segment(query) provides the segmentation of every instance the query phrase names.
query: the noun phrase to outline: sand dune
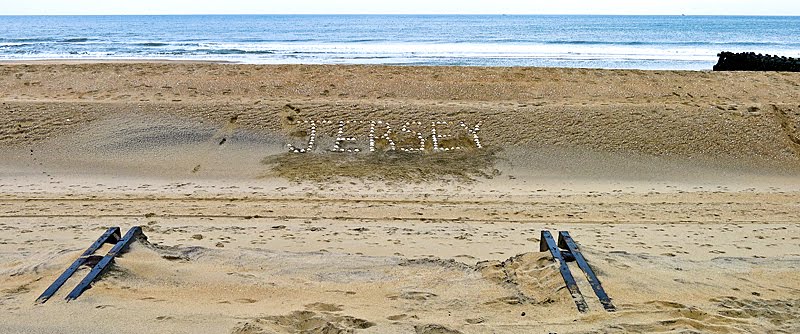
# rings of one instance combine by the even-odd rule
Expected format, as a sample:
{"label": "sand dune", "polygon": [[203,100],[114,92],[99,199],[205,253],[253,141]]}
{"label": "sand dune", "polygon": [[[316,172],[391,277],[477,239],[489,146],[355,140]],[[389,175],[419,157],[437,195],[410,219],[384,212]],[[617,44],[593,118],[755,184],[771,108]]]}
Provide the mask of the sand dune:
{"label": "sand dune", "polygon": [[[800,203],[800,75],[787,73],[729,73],[558,69],[346,66],[266,66],[196,63],[57,63],[0,64],[0,214],[0,333],[106,332],[235,333],[627,333],[631,332],[790,333],[800,330]],[[75,302],[62,299],[89,269],[83,267],[48,304],[33,305],[35,298],[107,227],[142,225],[149,240],[135,243],[108,274]],[[605,313],[586,282],[579,281],[591,312],[579,314],[549,253],[538,251],[540,230],[570,230],[619,310]],[[398,148],[424,147],[427,153],[387,153],[386,122]],[[437,137],[439,147],[464,146],[458,150],[433,153],[432,128],[453,137]],[[311,153],[290,153],[287,145],[307,147],[312,125],[316,139]],[[369,129],[377,130],[377,153],[369,154]],[[330,153],[333,148],[360,149],[360,153]]]}
{"label": "sand dune", "polygon": [[800,77],[792,73],[660,72],[567,69],[316,66],[267,66],[200,64],[102,64],[6,65],[0,67],[0,97],[4,102],[3,122],[9,124],[0,135],[4,143],[19,144],[41,140],[60,132],[74,131],[92,121],[118,117],[122,114],[177,115],[221,127],[235,117],[237,126],[258,130],[279,132],[285,129],[287,116],[300,120],[380,120],[398,123],[409,121],[484,121],[483,138],[487,145],[538,147],[545,146],[576,147],[605,151],[631,151],[659,155],[797,161],[800,112],[798,104]]}

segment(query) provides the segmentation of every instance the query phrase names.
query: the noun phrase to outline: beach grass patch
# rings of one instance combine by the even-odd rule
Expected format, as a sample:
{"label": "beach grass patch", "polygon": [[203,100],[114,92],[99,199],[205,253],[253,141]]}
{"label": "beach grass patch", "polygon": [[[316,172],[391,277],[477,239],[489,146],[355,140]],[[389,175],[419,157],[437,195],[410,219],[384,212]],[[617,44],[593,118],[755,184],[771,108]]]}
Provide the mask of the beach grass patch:
{"label": "beach grass patch", "polygon": [[498,150],[490,148],[482,149],[466,149],[443,152],[410,152],[392,151],[352,154],[326,152],[301,154],[289,152],[263,158],[262,162],[269,167],[268,176],[277,176],[296,181],[335,181],[348,178],[352,179],[413,182],[446,181],[473,182],[480,178],[492,178],[500,173],[494,166],[498,158]]}

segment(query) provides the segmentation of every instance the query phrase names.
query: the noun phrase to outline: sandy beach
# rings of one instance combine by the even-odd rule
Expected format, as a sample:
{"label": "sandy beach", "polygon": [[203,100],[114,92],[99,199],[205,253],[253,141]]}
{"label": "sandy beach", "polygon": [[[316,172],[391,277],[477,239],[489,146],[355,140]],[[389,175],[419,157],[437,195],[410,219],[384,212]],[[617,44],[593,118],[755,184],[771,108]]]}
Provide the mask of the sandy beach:
{"label": "sandy beach", "polygon": [[[48,62],[0,63],[0,333],[423,333],[800,333],[800,73],[659,71],[529,68],[258,65],[181,62]],[[147,239],[134,243],[109,271],[77,300],[65,302],[64,297],[90,269],[82,267],[49,302],[38,306],[33,301],[101,234],[110,226],[142,226]],[[540,230],[570,231],[618,309],[606,313],[574,262],[569,265],[591,310],[579,313],[549,252],[539,252]]]}

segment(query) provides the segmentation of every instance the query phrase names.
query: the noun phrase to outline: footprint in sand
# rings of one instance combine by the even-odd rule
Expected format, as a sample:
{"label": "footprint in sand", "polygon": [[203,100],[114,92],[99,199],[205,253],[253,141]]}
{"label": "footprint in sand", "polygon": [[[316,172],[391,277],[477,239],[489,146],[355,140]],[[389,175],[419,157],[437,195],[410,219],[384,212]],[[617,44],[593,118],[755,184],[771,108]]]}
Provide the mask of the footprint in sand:
{"label": "footprint in sand", "polygon": [[424,301],[437,297],[437,295],[433,293],[418,291],[406,291],[408,292],[403,292],[399,295],[388,296],[388,299],[393,300],[397,300],[398,298],[403,299],[409,300]]}
{"label": "footprint in sand", "polygon": [[334,314],[322,313],[318,313],[311,311],[295,311],[287,315],[259,318],[243,323],[234,328],[231,333],[241,334],[262,333],[272,333],[274,329],[280,332],[299,333],[353,333],[357,330],[370,328],[376,325],[375,323],[350,316],[342,316]]}
{"label": "footprint in sand", "polygon": [[429,324],[425,325],[417,325],[414,327],[417,334],[461,334],[461,332],[453,329],[448,328],[444,326],[436,324]]}
{"label": "footprint in sand", "polygon": [[319,302],[315,302],[317,303],[313,303],[305,305],[305,308],[308,310],[326,312],[335,312],[342,311],[343,309],[343,305],[337,305]]}
{"label": "footprint in sand", "polygon": [[392,321],[398,321],[408,319],[419,319],[418,316],[414,315],[408,316],[410,315],[404,314],[400,314],[396,315],[389,316],[385,319]]}

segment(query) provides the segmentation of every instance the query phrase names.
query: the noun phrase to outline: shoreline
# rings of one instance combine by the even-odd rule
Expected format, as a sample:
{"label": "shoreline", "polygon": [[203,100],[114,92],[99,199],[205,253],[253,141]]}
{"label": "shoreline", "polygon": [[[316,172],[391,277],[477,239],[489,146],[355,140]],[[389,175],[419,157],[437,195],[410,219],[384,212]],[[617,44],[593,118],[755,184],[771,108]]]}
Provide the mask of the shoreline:
{"label": "shoreline", "polygon": [[88,64],[133,64],[142,63],[147,64],[151,63],[155,64],[164,63],[168,64],[175,63],[179,64],[183,63],[190,64],[196,63],[201,64],[221,64],[255,66],[343,66],[366,67],[385,67],[453,68],[520,69],[546,69],[579,70],[624,71],[669,72],[712,72],[713,63],[706,69],[670,69],[626,68],[559,67],[533,66],[520,65],[508,66],[464,65],[434,65],[409,63],[405,64],[373,64],[351,63],[306,63],[252,62],[245,60],[207,59],[184,59],[150,58],[77,58],[72,59],[58,58],[40,58],[35,59],[0,59],[0,65],[28,64],[32,65],[41,64],[53,65]]}
{"label": "shoreline", "polygon": [[44,58],[40,59],[0,59],[0,65],[10,65],[27,64],[34,65],[38,64],[49,65],[57,65],[61,64],[65,65],[76,64],[102,64],[106,63],[113,64],[158,64],[162,63],[169,64],[178,64],[185,63],[192,64],[196,63],[203,64],[242,64],[234,61],[216,60],[168,59],[131,58],[89,58],[83,59]]}

